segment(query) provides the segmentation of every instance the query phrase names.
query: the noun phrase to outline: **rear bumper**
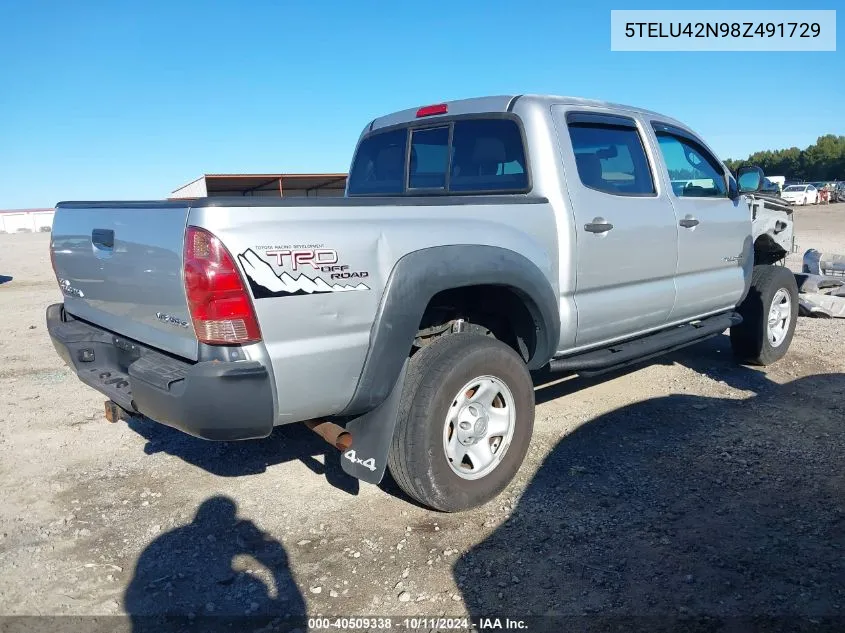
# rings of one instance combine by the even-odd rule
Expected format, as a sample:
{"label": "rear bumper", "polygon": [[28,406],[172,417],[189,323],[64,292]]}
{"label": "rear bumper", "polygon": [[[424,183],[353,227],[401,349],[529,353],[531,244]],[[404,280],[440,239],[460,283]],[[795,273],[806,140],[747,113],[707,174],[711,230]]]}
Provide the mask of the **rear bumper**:
{"label": "rear bumper", "polygon": [[81,381],[97,390],[131,413],[140,415],[204,439],[226,441],[266,437],[273,429],[273,401],[271,381],[267,368],[255,361],[189,363],[157,351],[85,322],[74,319],[65,313],[61,303],[48,306],[46,317],[49,334],[60,357],[74,370]]}

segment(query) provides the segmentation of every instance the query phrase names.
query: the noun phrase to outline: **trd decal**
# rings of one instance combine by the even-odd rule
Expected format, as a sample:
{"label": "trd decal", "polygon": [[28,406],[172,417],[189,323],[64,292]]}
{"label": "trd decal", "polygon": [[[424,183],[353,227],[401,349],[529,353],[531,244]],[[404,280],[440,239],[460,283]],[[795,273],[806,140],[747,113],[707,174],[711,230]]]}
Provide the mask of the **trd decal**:
{"label": "trd decal", "polygon": [[[355,285],[335,283],[330,284],[319,277],[309,277],[302,273],[295,277],[284,271],[278,275],[271,265],[252,250],[252,248],[237,256],[247,276],[255,299],[261,298],[304,295],[339,292],[370,290],[369,286],[363,283]],[[328,264],[327,257],[322,257],[317,261],[299,261],[300,264],[307,263],[312,265],[318,270],[332,273],[331,278],[347,278],[343,272],[335,272],[348,267]],[[346,273],[346,275],[367,276],[367,273]],[[335,252],[334,261],[338,259]],[[292,263],[297,261],[292,257]]]}
{"label": "trd decal", "polygon": [[319,270],[322,267],[337,264],[338,260],[338,256],[336,250],[320,248],[321,249],[291,250],[286,249],[276,250],[266,250],[265,255],[269,257],[276,257],[276,262],[279,267],[283,267],[287,261],[295,272],[301,266],[309,264],[314,268]]}

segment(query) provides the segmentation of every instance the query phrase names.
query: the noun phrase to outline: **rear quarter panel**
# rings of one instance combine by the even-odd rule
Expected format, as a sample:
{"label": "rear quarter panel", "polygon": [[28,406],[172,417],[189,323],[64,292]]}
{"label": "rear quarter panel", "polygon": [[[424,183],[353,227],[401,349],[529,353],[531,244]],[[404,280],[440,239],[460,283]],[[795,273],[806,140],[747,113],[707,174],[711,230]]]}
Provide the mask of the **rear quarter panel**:
{"label": "rear quarter panel", "polygon": [[[387,280],[398,260],[410,252],[435,246],[468,244],[497,246],[518,252],[536,264],[557,293],[557,243],[554,213],[548,203],[529,204],[479,204],[407,206],[273,207],[209,207],[192,209],[187,223],[209,229],[222,240],[247,276],[264,277],[271,286],[275,277],[289,273],[288,282],[302,274],[325,289],[333,284],[365,285],[357,290],[271,296],[253,284],[254,303],[268,355],[272,361],[278,407],[277,425],[340,413],[352,398],[367,354],[372,327]],[[332,279],[330,274],[306,261],[293,266],[292,257],[284,252],[320,252],[319,261],[349,267],[343,271],[360,275],[349,279]]]}

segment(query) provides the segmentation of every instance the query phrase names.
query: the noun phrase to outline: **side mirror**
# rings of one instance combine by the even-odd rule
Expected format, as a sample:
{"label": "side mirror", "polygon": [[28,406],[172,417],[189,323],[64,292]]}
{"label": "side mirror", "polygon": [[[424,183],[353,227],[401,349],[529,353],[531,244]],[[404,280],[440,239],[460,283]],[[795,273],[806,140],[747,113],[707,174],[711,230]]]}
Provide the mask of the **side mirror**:
{"label": "side mirror", "polygon": [[738,189],[740,193],[752,193],[760,190],[764,180],[764,174],[762,169],[757,166],[745,166],[738,169],[737,174]]}

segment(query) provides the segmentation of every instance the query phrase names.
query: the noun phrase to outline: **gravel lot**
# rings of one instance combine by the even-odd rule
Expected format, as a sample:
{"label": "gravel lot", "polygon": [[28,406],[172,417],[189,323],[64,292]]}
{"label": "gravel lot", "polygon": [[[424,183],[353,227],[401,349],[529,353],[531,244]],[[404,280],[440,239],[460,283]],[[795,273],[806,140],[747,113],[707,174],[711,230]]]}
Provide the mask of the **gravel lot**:
{"label": "gravel lot", "polygon": [[[766,371],[734,365],[724,336],[630,371],[592,380],[569,378],[539,386],[535,440],[517,480],[499,499],[475,511],[454,515],[437,514],[411,504],[390,481],[377,488],[347,478],[339,468],[339,455],[299,425],[279,429],[266,440],[226,444],[207,443],[147,421],[110,424],[103,419],[103,397],[79,383],[57,358],[44,327],[44,307],[61,299],[50,269],[47,234],[0,235],[0,472],[3,497],[0,524],[0,615],[132,616],[93,620],[61,619],[62,626],[91,630],[167,630],[198,623],[224,623],[204,616],[286,614],[426,616],[586,616],[579,622],[595,629],[632,626],[632,617],[652,617],[648,629],[748,630],[753,615],[800,619],[768,622],[766,630],[845,629],[845,320],[801,319],[788,357]],[[845,252],[845,204],[796,210],[799,247]],[[187,614],[194,620],[160,622],[146,616]],[[536,620],[533,626],[563,630],[554,620]]]}

